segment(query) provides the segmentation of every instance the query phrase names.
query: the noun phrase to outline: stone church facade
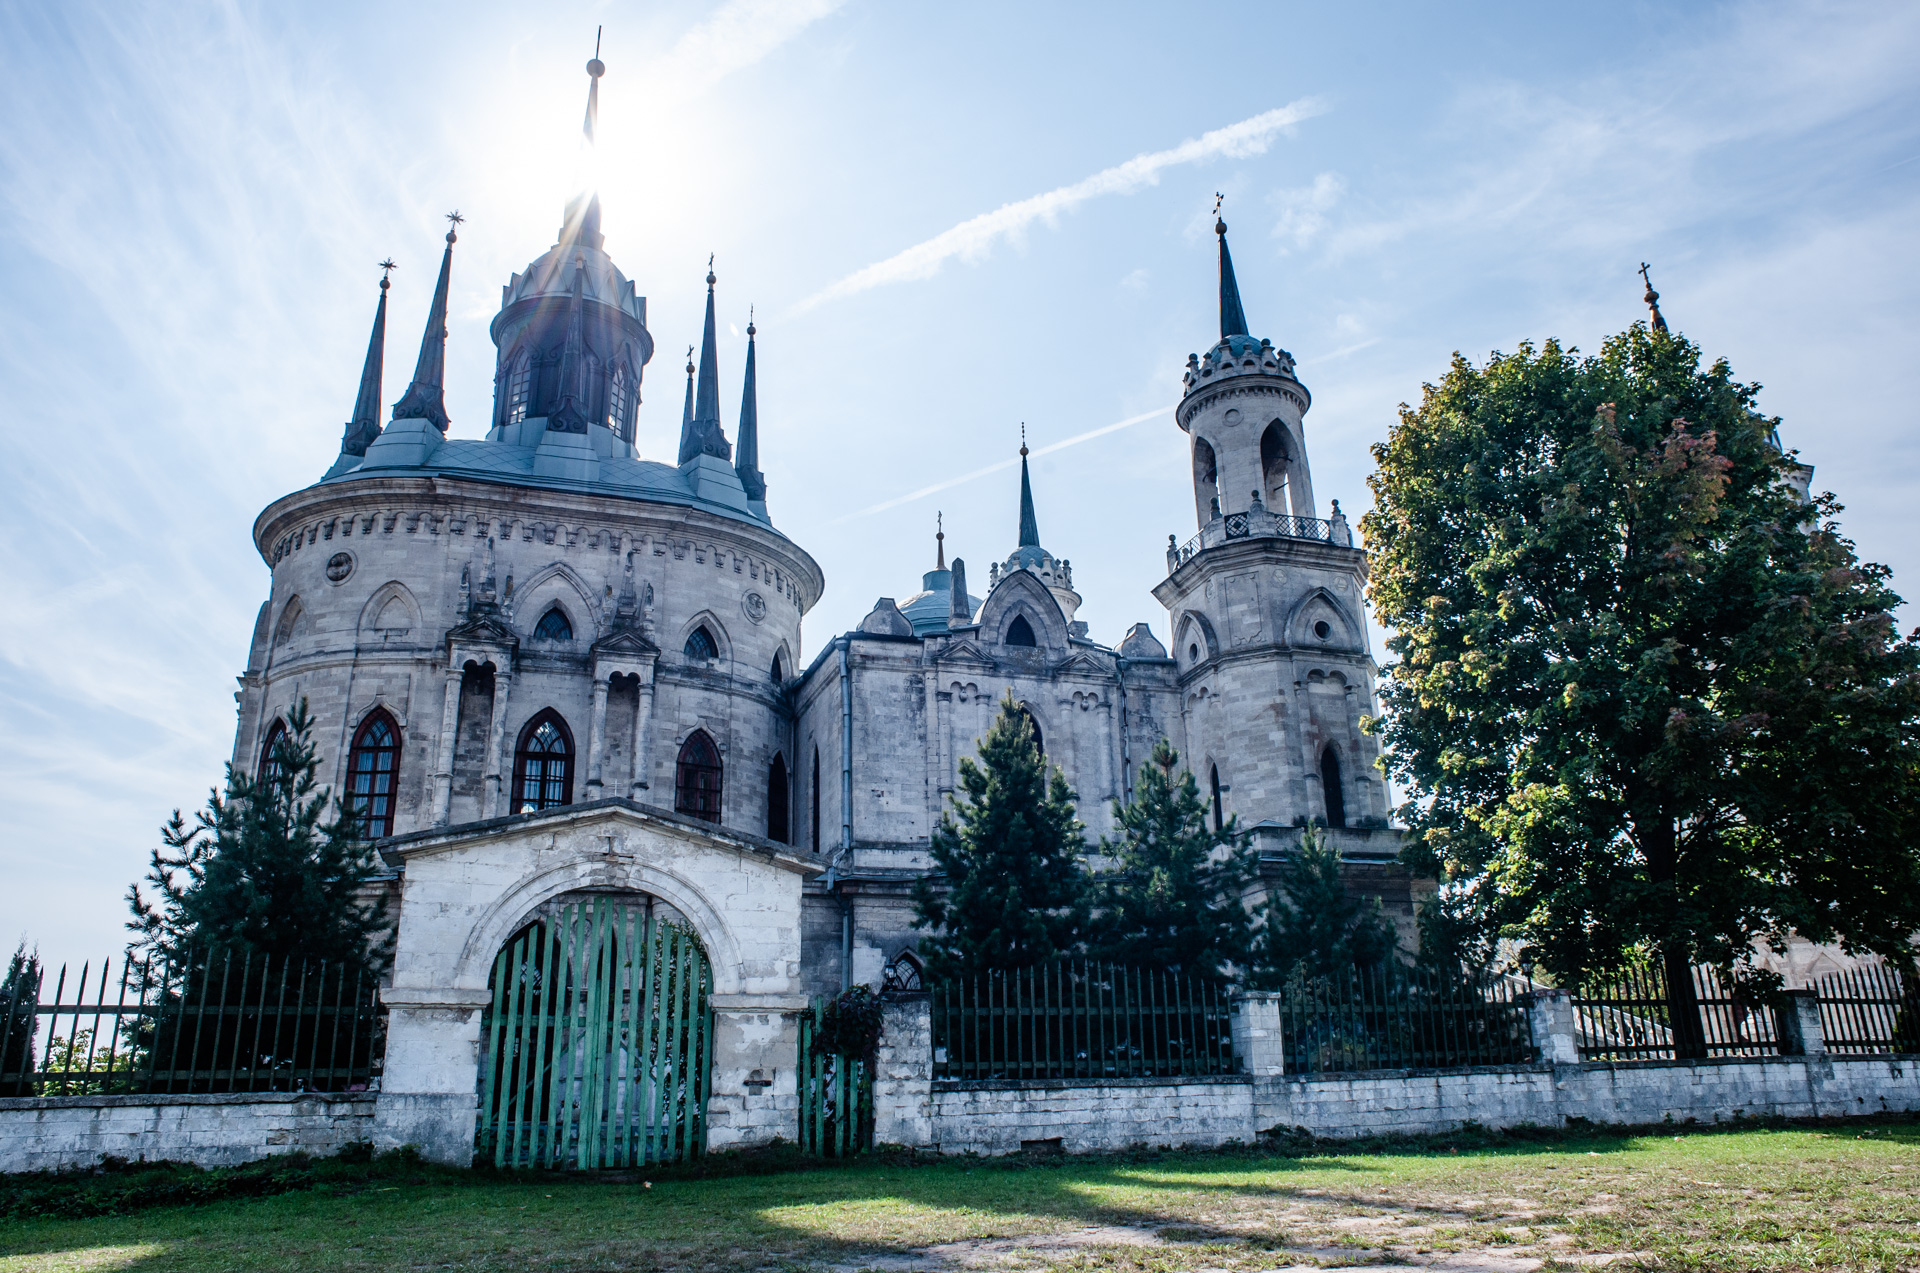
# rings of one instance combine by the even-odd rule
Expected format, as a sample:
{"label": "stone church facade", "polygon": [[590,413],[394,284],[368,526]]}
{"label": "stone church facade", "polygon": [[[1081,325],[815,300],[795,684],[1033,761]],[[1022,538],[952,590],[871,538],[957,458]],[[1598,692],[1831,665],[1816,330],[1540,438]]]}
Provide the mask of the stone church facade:
{"label": "stone church facade", "polygon": [[864,620],[802,664],[802,622],[825,586],[817,561],[776,527],[761,470],[753,326],[732,439],[723,424],[711,269],[699,359],[687,362],[681,443],[672,460],[640,457],[633,420],[654,346],[645,301],[605,251],[597,194],[571,201],[555,244],[507,282],[490,333],[497,347],[493,413],[483,438],[451,438],[443,396],[446,306],[459,222],[453,218],[412,380],[383,424],[384,278],[359,392],[338,455],[319,482],[270,503],[253,533],[272,576],[241,681],[234,765],[256,771],[302,700],[312,712],[323,773],[394,867],[399,927],[383,1115],[389,1140],[427,1144],[472,1113],[472,1063],[494,954],[510,935],[565,898],[603,892],[645,897],[696,929],[715,966],[716,1043],[711,1143],[763,1140],[782,1119],[779,1057],[806,995],[915,976],[911,891],[965,759],[1008,693],[1027,711],[1096,841],[1160,737],[1177,747],[1218,811],[1252,828],[1271,870],[1310,821],[1326,824],[1355,881],[1409,925],[1412,905],[1364,717],[1376,709],[1363,597],[1367,566],[1336,503],[1323,520],[1313,492],[1303,421],[1312,400],[1288,353],[1251,334],[1219,223],[1220,337],[1189,361],[1174,424],[1189,435],[1197,535],[1169,542],[1158,601],[1170,646],[1141,621],[1109,646],[1078,620],[1071,564],[1045,546],[1023,446],[1017,542],[983,572],[940,554],[911,596],[881,598]]}

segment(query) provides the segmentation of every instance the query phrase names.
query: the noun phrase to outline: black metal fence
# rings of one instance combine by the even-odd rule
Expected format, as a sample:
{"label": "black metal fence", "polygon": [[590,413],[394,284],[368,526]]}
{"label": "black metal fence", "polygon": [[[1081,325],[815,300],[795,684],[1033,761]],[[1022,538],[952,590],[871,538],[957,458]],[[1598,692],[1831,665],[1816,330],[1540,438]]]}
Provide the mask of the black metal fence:
{"label": "black metal fence", "polygon": [[[1683,1051],[1686,1031],[1675,1032],[1674,1006],[1664,968],[1648,963],[1625,967],[1605,976],[1590,978],[1571,991],[1578,1045],[1582,1060],[1626,1061],[1675,1059]],[[1710,966],[1693,966],[1690,975],[1700,1041],[1707,1056],[1778,1056],[1780,1041],[1777,1011],[1763,995],[1747,993]]]}
{"label": "black metal fence", "polygon": [[115,973],[112,960],[86,966],[70,979],[65,965],[52,980],[52,999],[44,1002],[48,978],[42,974],[0,986],[0,1096],[36,1096],[364,1090],[380,1065],[385,1028],[370,977],[334,963],[223,952],[200,952],[178,961],[126,958]]}
{"label": "black metal fence", "polygon": [[1057,961],[1025,969],[1000,971],[934,984],[929,988],[936,1078],[978,1079],[1159,1077],[1232,1073],[1235,1067],[1226,987],[1152,970],[1085,961]]}
{"label": "black metal fence", "polygon": [[1386,1069],[1443,1068],[1524,1063],[1532,1058],[1533,1048],[1520,981],[1467,971],[1400,967],[1385,963],[1371,968],[1350,968],[1321,977],[1296,976],[1282,989],[1279,1003],[1285,1068],[1290,1075]]}
{"label": "black metal fence", "polygon": [[1827,1051],[1846,1054],[1920,1053],[1920,986],[1886,965],[1872,964],[1818,978],[1814,986]]}

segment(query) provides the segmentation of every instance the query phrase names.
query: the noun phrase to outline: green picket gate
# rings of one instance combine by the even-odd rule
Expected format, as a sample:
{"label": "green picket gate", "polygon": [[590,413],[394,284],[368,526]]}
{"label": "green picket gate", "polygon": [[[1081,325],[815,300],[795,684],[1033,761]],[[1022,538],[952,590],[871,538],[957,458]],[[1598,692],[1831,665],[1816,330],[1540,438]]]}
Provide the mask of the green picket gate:
{"label": "green picket gate", "polygon": [[873,1075],[866,1059],[815,1049],[818,1025],[827,1001],[816,997],[812,1007],[800,1015],[798,1049],[799,1130],[798,1143],[803,1153],[826,1157],[847,1157],[871,1148],[873,1136]]}
{"label": "green picket gate", "polygon": [[569,1169],[620,1168],[697,1156],[703,1151],[712,1036],[710,963],[690,928],[654,919],[648,908],[602,897],[564,905],[556,917],[531,924],[509,941],[496,958],[492,981],[493,1001],[482,1028],[487,1051],[481,1081],[478,1157],[499,1167]]}

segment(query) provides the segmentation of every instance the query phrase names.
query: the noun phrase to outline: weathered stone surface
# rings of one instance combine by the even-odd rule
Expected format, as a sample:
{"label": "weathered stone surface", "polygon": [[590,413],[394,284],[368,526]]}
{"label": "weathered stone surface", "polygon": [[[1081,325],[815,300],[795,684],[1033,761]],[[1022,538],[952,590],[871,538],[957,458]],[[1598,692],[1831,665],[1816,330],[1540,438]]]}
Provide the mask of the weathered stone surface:
{"label": "weathered stone surface", "polygon": [[203,1166],[224,1166],[297,1151],[327,1156],[350,1144],[372,1140],[376,1094],[278,1094],[154,1096],[95,1096],[0,1099],[0,1172],[40,1171],[97,1164],[105,1156],[148,1161],[184,1161]]}

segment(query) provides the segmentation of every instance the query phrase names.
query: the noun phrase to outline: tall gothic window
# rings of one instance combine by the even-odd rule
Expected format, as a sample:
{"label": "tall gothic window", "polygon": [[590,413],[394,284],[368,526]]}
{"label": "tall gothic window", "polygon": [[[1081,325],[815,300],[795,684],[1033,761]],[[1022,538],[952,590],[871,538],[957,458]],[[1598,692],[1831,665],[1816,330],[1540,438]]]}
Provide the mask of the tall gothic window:
{"label": "tall gothic window", "polygon": [[771,667],[771,678],[776,687],[783,685],[786,678],[786,673],[783,658],[781,652],[775,652]]}
{"label": "tall gothic window", "polygon": [[705,626],[699,626],[689,635],[685,643],[683,653],[687,659],[697,662],[710,662],[718,656],[718,650],[716,642]]}
{"label": "tall gothic window", "polygon": [[1331,827],[1346,827],[1341,764],[1337,747],[1329,743],[1323,752],[1321,760],[1321,778],[1327,825]]}
{"label": "tall gothic window", "polygon": [[256,782],[262,786],[270,786],[279,782],[285,775],[285,765],[282,751],[288,737],[284,722],[276,717],[269,729],[261,749],[260,760],[256,773]]}
{"label": "tall gothic window", "polygon": [[720,822],[723,771],[720,756],[711,738],[702,730],[695,730],[680,749],[677,766],[675,807],[678,812],[715,823]]}
{"label": "tall gothic window", "polygon": [[376,839],[392,834],[400,737],[397,725],[384,709],[376,709],[362,723],[353,740],[349,755],[347,803],[349,814],[358,822],[363,839]]}
{"label": "tall gothic window", "polygon": [[811,770],[810,813],[810,829],[811,849],[815,854],[821,850],[821,775],[819,750],[817,745],[813,748]]}
{"label": "tall gothic window", "polygon": [[536,626],[534,634],[537,638],[555,641],[572,641],[573,632],[568,618],[557,604],[548,609]]}
{"label": "tall gothic window", "polygon": [[625,362],[615,365],[609,386],[608,401],[607,425],[614,434],[625,440],[632,401],[632,384]]}
{"label": "tall gothic window", "polygon": [[510,813],[530,813],[570,804],[573,784],[573,740],[562,717],[552,709],[546,709],[534,717],[523,730],[516,748]]}
{"label": "tall gothic window", "polygon": [[789,777],[784,755],[776,753],[769,767],[767,779],[767,839],[788,844],[790,835],[789,822]]}
{"label": "tall gothic window", "polygon": [[1043,756],[1045,755],[1044,739],[1036,717],[1027,706],[1021,705],[1020,712],[1030,730],[1036,751]]}
{"label": "tall gothic window", "polygon": [[1213,828],[1217,835],[1224,830],[1224,809],[1220,779],[1217,766],[1210,766],[1210,791]]}
{"label": "tall gothic window", "polygon": [[1038,644],[1033,628],[1024,615],[1016,615],[1007,630],[1005,644],[1012,646],[1034,647]]}
{"label": "tall gothic window", "polygon": [[503,424],[516,424],[527,418],[530,408],[533,371],[533,364],[529,351],[523,350],[518,354],[510,365],[504,388]]}

